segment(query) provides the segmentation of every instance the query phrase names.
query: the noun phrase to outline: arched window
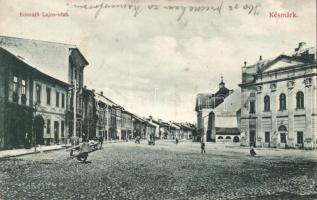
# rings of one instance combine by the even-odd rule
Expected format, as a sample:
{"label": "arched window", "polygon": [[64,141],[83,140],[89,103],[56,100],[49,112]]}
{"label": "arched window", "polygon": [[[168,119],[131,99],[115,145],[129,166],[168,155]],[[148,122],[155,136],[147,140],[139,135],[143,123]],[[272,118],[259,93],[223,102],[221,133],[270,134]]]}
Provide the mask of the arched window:
{"label": "arched window", "polygon": [[231,137],[230,136],[226,136],[225,140],[226,139],[229,140],[230,139],[231,141]]}
{"label": "arched window", "polygon": [[264,98],[264,111],[270,111],[270,98],[267,94]]}
{"label": "arched window", "polygon": [[304,109],[304,93],[300,91],[296,93],[296,104],[298,109]]}
{"label": "arched window", "polygon": [[221,136],[219,136],[218,139],[221,140],[224,138]]}
{"label": "arched window", "polygon": [[279,100],[280,106],[280,110],[286,110],[286,96],[283,92],[281,95],[280,93]]}
{"label": "arched window", "polygon": [[233,142],[239,142],[239,137],[237,136],[235,136],[233,140]]}

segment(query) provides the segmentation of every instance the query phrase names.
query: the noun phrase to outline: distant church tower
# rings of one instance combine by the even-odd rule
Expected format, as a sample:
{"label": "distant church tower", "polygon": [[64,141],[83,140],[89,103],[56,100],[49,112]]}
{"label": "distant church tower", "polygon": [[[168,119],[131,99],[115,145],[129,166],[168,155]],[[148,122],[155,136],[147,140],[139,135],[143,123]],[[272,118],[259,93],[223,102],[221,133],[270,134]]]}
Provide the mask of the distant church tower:
{"label": "distant church tower", "polygon": [[226,97],[230,94],[230,90],[225,87],[225,82],[223,80],[223,76],[221,76],[221,82],[219,84],[219,89],[215,94],[216,98],[218,95],[218,97],[220,96],[225,98]]}

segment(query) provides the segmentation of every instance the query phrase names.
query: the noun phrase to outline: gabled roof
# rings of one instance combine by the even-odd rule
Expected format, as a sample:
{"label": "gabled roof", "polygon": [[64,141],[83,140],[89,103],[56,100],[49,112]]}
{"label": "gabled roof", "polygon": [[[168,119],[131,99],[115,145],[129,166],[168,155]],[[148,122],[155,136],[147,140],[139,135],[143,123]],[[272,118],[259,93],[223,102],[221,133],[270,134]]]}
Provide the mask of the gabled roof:
{"label": "gabled roof", "polygon": [[231,112],[236,112],[241,109],[241,90],[239,89],[235,89],[228,97],[224,99],[224,102],[219,105],[219,106],[215,108],[213,112],[224,112],[222,111]]}
{"label": "gabled roof", "polygon": [[69,83],[69,56],[72,54],[76,55],[81,61],[83,63],[83,67],[89,64],[88,62],[75,45],[43,41],[4,36],[0,36],[0,46],[8,51],[12,54],[21,59],[26,63],[41,72],[49,75],[61,81]]}
{"label": "gabled roof", "polygon": [[108,98],[98,93],[95,93],[95,97],[96,101],[99,101],[105,103],[106,105],[113,106],[118,106],[118,105]]}
{"label": "gabled roof", "polygon": [[262,73],[265,72],[273,71],[290,67],[298,65],[305,64],[305,63],[303,60],[294,58],[294,57],[289,56],[285,55],[281,55],[279,56],[270,62],[269,62],[263,66],[263,67],[261,70]]}

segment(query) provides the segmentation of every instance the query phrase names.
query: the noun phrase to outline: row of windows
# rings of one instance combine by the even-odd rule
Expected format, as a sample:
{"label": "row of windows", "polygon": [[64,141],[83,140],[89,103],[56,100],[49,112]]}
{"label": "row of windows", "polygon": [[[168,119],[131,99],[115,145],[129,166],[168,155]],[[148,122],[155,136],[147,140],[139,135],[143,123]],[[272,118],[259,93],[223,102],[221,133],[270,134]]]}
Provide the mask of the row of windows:
{"label": "row of windows", "polygon": [[[49,119],[47,119],[46,124],[46,133],[49,134],[51,133],[51,120]],[[61,137],[62,137],[66,136],[64,135],[65,131],[65,122],[63,121],[62,120],[60,125],[61,127],[60,131],[61,129]],[[58,121],[54,121],[54,134],[57,133],[59,133],[59,123]]]}
{"label": "row of windows", "polygon": [[[63,93],[60,94],[60,92],[56,91],[55,97],[56,97],[55,105],[56,107],[60,107],[60,105],[63,109],[65,106],[65,94]],[[42,89],[40,84],[39,86],[37,83],[36,88],[36,102],[39,104],[41,104],[41,93]],[[50,87],[46,87],[46,101],[47,105],[51,105],[51,89]],[[60,97],[61,95],[61,106],[60,103]]]}
{"label": "row of windows", "polygon": [[[303,144],[303,133],[304,132],[301,131],[297,132],[297,144]],[[286,140],[286,135],[285,133],[281,133],[280,136],[280,142],[283,143],[287,143]],[[265,132],[265,143],[270,143],[270,132]]]}
{"label": "row of windows", "polygon": [[[296,108],[299,109],[304,109],[304,93],[300,91],[296,93]],[[285,110],[287,109],[286,104],[286,95],[283,93],[282,92],[279,96],[279,110]],[[264,98],[264,111],[270,111],[270,96],[266,95]],[[250,113],[255,113],[255,101],[250,101]]]}

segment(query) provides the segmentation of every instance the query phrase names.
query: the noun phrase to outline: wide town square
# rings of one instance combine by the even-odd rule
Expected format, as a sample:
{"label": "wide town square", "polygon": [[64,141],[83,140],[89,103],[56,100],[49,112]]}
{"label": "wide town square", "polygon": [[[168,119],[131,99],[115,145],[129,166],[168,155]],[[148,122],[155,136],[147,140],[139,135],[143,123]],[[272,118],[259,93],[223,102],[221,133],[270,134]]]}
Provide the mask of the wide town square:
{"label": "wide town square", "polygon": [[245,200],[317,200],[317,65],[316,34],[316,0],[282,0],[206,0],[202,1],[182,0],[79,0],[57,0],[53,2],[46,0],[0,0],[0,200],[41,199],[63,200],[67,199],[162,200]]}

